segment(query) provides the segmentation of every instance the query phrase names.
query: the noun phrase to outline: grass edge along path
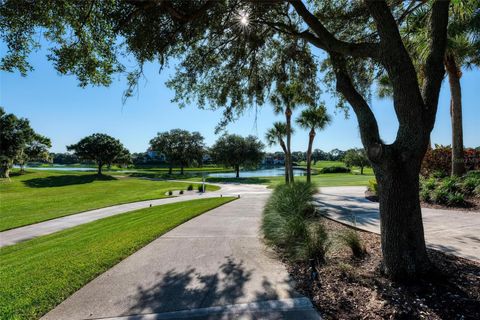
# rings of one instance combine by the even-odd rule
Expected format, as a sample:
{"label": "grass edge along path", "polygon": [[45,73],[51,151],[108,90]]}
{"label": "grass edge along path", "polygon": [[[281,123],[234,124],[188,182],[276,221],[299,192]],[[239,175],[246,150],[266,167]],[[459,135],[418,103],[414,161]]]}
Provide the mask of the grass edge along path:
{"label": "grass edge along path", "polygon": [[[23,175],[15,175],[10,181],[0,180],[0,232],[62,217],[87,211],[99,209],[122,204],[156,199],[167,198],[168,190],[186,190],[190,184],[186,182],[156,181],[134,178],[117,178],[109,176],[103,176],[99,177],[90,173],[63,173],[30,171]],[[219,189],[217,186],[207,185],[207,191],[213,191]]]}
{"label": "grass edge along path", "polygon": [[87,283],[146,245],[177,226],[201,214],[234,200],[233,197],[194,200],[163,205],[130,212],[106,218],[0,249],[0,319],[37,319],[49,311]]}

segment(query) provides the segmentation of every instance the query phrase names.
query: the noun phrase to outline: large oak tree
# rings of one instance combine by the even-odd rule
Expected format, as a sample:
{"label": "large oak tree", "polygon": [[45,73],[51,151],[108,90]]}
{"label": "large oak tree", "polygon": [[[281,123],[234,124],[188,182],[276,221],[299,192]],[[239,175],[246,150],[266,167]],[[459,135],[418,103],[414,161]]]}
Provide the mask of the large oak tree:
{"label": "large oak tree", "polygon": [[52,146],[49,139],[35,132],[31,127],[28,119],[23,118],[19,118],[13,114],[7,114],[4,109],[0,106],[0,178],[9,178],[10,171],[13,164],[16,163],[20,165],[22,172],[26,161],[48,157],[48,149]]}
{"label": "large oak tree", "polygon": [[116,139],[106,134],[96,133],[81,139],[78,143],[70,145],[66,147],[68,151],[71,151],[82,160],[93,161],[97,164],[97,174],[101,176],[103,166],[110,166],[115,163],[124,164],[129,156],[129,152],[118,139]]}
{"label": "large oak tree", "polygon": [[[347,101],[357,116],[362,142],[372,164],[379,186],[383,261],[384,271],[396,279],[412,278],[428,270],[429,264],[426,252],[421,212],[418,195],[420,163],[427,148],[437,109],[439,91],[444,74],[443,61],[445,54],[449,1],[438,0],[433,2],[426,21],[428,32],[428,49],[422,71],[424,81],[420,86],[411,55],[405,46],[399,30],[411,10],[410,2],[396,1],[255,1],[241,0],[219,1],[208,0],[83,1],[25,1],[5,0],[0,7],[0,32],[8,50],[2,60],[2,68],[26,73],[31,68],[26,59],[37,43],[39,30],[53,45],[49,56],[60,73],[77,75],[81,85],[109,85],[115,73],[128,71],[119,61],[124,52],[138,61],[139,68],[129,71],[128,79],[131,85],[125,95],[131,95],[142,73],[143,63],[158,60],[162,65],[172,57],[179,61],[175,75],[168,84],[176,93],[175,101],[185,104],[195,100],[200,107],[222,108],[224,112],[224,125],[238,116],[247,108],[264,104],[271,89],[291,83],[302,83],[305,94],[318,94],[320,65],[326,80],[338,92],[340,103]],[[390,144],[384,143],[380,136],[377,121],[368,102],[368,91],[372,77],[380,70],[385,70],[393,87],[393,105],[399,124],[396,140]],[[312,48],[321,52],[318,59],[312,52]]]}

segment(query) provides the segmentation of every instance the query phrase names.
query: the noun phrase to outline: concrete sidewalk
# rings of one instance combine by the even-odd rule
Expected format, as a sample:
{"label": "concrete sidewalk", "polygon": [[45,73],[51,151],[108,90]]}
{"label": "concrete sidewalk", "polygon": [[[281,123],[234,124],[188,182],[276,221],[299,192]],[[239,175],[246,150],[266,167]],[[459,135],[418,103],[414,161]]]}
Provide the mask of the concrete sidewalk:
{"label": "concrete sidewalk", "polygon": [[262,210],[269,193],[251,194],[215,209],[183,224],[141,249],[89,283],[42,318],[45,319],[262,319],[320,319],[309,300],[295,292],[284,265],[269,252],[259,237]]}
{"label": "concrete sidewalk", "polygon": [[[450,210],[422,208],[424,226],[426,242],[429,248],[436,249],[444,252],[450,254],[480,262],[480,213],[476,213],[454,210]],[[380,233],[380,227],[378,203],[372,202],[364,198],[365,187],[322,187],[319,194],[315,196],[317,201],[325,211],[325,215],[330,218],[352,225],[353,218],[357,227],[371,232]]]}
{"label": "concrete sidewalk", "polygon": [[213,192],[188,194],[177,197],[159,199],[135,202],[107,207],[83,212],[38,223],[5,231],[0,232],[0,247],[11,245],[37,237],[49,234],[107,217],[132,211],[146,208],[150,206],[156,206],[171,203],[213,197],[219,197],[220,195],[229,196],[235,196],[255,193],[260,194],[269,193],[265,186],[253,185],[229,184],[230,185],[216,184],[222,188]]}

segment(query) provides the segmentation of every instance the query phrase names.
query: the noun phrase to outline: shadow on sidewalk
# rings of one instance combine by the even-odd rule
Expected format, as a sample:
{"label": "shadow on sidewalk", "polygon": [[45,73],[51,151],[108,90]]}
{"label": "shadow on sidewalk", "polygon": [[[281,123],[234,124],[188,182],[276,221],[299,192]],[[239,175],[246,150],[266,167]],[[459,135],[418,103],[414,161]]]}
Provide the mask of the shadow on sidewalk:
{"label": "shadow on sidewalk", "polygon": [[[150,287],[138,287],[138,291],[133,298],[136,302],[124,315],[135,315],[149,313],[160,313],[192,309],[205,308],[217,306],[226,306],[246,302],[245,298],[246,296],[245,288],[247,284],[251,279],[253,270],[246,270],[242,261],[237,261],[228,255],[225,262],[219,268],[218,272],[213,274],[202,274],[193,267],[182,272],[178,272],[173,269],[163,274],[159,281]],[[257,301],[275,300],[279,298],[272,283],[264,278],[262,284],[262,292],[256,292],[254,297],[248,297],[248,302]],[[237,312],[235,318],[241,315]]]}

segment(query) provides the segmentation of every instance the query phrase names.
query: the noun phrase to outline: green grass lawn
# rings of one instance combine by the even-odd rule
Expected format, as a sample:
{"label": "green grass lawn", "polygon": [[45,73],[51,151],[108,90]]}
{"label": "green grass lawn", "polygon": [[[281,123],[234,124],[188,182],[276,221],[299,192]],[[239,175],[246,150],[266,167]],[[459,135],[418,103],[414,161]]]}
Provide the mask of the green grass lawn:
{"label": "green grass lawn", "polygon": [[[314,164],[312,160],[312,168],[319,169],[326,167],[330,167],[335,166],[343,167],[346,165],[341,161],[334,161],[320,160],[322,161],[318,161]],[[299,166],[306,167],[306,163],[307,162],[303,161],[299,163]]]}
{"label": "green grass lawn", "polygon": [[[0,184],[0,231],[22,226],[84,211],[118,204],[166,197],[165,193],[171,190],[185,190],[190,184],[165,181],[154,181],[132,178],[105,176],[99,178],[96,174],[79,172],[39,171],[32,170],[23,175],[14,175],[11,180],[1,179]],[[208,191],[218,190],[217,186],[207,186]]]}
{"label": "green grass lawn", "polygon": [[[363,175],[351,173],[340,173],[318,174],[312,175],[312,182],[316,184],[319,187],[344,186],[367,186],[369,180],[374,179],[373,171],[365,169]],[[212,183],[234,183],[257,184],[266,184],[271,188],[279,184],[284,183],[285,180],[283,176],[279,176],[275,177],[271,177],[231,178],[226,178],[212,177],[206,178],[206,181]],[[294,181],[305,181],[307,177],[303,176],[296,176]],[[201,181],[201,178],[195,177],[186,179],[186,180],[193,181]]]}
{"label": "green grass lawn", "polygon": [[207,211],[235,199],[225,197],[203,199],[163,205],[131,212],[110,217],[4,248],[0,248],[0,319],[32,319],[37,318],[49,311],[81,287],[125,258],[166,232],[186,221]]}

